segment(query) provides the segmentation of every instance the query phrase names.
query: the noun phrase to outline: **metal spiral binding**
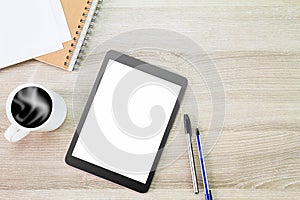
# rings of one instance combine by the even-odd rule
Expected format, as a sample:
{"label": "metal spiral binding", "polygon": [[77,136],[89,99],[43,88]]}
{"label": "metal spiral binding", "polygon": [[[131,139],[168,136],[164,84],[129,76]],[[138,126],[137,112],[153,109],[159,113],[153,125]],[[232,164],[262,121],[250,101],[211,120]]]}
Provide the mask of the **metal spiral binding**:
{"label": "metal spiral binding", "polygon": [[87,4],[82,15],[82,19],[80,19],[76,32],[76,36],[74,37],[72,42],[68,51],[68,55],[66,56],[66,60],[63,65],[73,68],[74,70],[78,69],[78,67],[83,56],[84,50],[90,35],[92,31],[90,30],[94,27],[94,23],[101,7],[102,1],[103,0],[89,0],[85,3]]}

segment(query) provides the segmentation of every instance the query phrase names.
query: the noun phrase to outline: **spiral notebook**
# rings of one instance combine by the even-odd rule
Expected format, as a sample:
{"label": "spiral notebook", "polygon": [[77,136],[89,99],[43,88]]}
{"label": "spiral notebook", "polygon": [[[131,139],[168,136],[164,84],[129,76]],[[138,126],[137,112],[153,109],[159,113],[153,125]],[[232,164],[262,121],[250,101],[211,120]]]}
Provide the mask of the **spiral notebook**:
{"label": "spiral notebook", "polygon": [[95,17],[98,13],[103,0],[61,0],[62,6],[65,14],[72,38],[72,40],[63,43],[63,49],[41,56],[37,57],[36,59],[42,62],[61,68],[71,71],[78,65],[80,61],[79,61],[83,51],[83,48],[86,44],[86,40],[91,28],[94,26]]}

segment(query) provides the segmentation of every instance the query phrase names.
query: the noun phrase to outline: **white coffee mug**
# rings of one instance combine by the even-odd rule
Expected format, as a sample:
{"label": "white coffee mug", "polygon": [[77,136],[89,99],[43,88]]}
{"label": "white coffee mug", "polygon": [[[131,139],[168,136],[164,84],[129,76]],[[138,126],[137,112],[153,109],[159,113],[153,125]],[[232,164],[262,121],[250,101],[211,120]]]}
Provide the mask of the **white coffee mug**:
{"label": "white coffee mug", "polygon": [[25,137],[28,133],[33,131],[40,132],[46,132],[54,130],[61,126],[64,121],[66,117],[67,112],[67,108],[64,99],[59,95],[53,91],[42,86],[41,85],[28,83],[19,86],[12,91],[8,97],[6,104],[6,110],[7,116],[11,124],[5,132],[4,135],[7,140],[11,142],[16,142]]}

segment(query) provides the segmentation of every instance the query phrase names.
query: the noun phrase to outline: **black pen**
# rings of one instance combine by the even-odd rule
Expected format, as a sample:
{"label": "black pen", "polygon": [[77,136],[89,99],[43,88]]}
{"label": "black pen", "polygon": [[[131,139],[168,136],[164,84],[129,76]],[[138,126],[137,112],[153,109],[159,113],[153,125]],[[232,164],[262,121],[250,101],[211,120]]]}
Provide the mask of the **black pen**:
{"label": "black pen", "polygon": [[187,114],[184,114],[184,122],[185,132],[187,144],[189,159],[190,166],[192,178],[193,186],[195,195],[196,194],[198,194],[199,190],[198,191],[198,186],[196,174],[194,158],[193,154],[192,145],[191,137],[192,133],[191,125],[190,120]]}

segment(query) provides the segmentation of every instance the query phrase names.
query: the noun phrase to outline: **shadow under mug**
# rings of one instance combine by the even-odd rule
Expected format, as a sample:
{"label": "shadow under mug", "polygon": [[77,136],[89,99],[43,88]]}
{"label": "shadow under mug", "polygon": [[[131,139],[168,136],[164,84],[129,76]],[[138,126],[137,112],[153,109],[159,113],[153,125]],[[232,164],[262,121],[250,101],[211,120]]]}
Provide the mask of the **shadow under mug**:
{"label": "shadow under mug", "polygon": [[[23,138],[32,131],[43,132],[53,131],[54,130],[61,126],[64,121],[66,117],[67,112],[67,108],[64,99],[59,95],[53,91],[42,86],[41,85],[28,83],[26,84],[20,85],[13,90],[9,95],[6,104],[6,113],[9,120],[11,124],[5,132],[4,135],[6,139],[10,142],[17,142]],[[26,89],[29,88],[37,88],[47,93],[50,98],[52,103],[50,107],[50,114],[46,120],[46,121],[35,127],[27,127],[18,123],[14,116],[13,117],[12,108],[13,102],[17,94],[22,90]],[[40,102],[30,102],[36,105]],[[23,108],[23,112],[29,111]]]}

